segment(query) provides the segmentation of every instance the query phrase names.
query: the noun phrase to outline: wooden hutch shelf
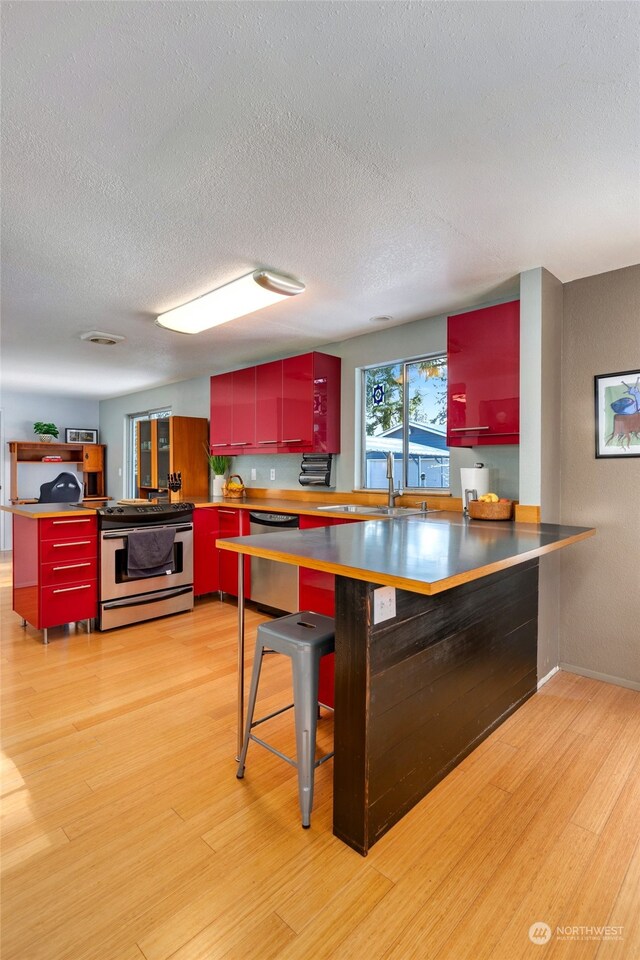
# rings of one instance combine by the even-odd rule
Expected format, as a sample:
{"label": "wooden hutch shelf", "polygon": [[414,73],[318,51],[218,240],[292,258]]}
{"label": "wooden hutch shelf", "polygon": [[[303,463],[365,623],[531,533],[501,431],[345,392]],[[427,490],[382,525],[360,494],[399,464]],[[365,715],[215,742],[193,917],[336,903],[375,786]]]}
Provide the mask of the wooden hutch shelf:
{"label": "wooden hutch shelf", "polygon": [[61,457],[60,461],[48,461],[46,465],[50,467],[59,467],[62,472],[65,468],[73,465],[78,472],[82,471],[82,480],[85,499],[106,499],[104,471],[105,446],[100,444],[60,443],[8,440],[11,462],[10,485],[10,500],[14,503],[30,498],[21,497],[18,490],[18,467],[20,463],[42,463],[42,458],[46,456]]}

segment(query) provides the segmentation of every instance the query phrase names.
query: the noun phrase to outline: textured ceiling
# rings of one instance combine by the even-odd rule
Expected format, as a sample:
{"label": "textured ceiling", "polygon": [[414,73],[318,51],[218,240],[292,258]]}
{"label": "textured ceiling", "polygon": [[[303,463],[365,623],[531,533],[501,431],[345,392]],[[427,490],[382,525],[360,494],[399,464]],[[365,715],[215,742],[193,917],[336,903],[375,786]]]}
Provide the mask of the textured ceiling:
{"label": "textured ceiling", "polygon": [[[7,2],[2,5],[2,346],[4,387],[101,398],[204,374],[372,331],[371,316],[390,313],[398,324],[488,299],[508,289],[520,271],[542,265],[565,281],[628,265],[640,259],[640,112],[638,44],[640,5],[635,3],[261,2]],[[307,284],[306,294],[192,338],[155,327],[154,315],[248,272],[258,265],[292,274]],[[96,347],[77,338],[87,330],[113,331],[128,338],[116,347]]]}

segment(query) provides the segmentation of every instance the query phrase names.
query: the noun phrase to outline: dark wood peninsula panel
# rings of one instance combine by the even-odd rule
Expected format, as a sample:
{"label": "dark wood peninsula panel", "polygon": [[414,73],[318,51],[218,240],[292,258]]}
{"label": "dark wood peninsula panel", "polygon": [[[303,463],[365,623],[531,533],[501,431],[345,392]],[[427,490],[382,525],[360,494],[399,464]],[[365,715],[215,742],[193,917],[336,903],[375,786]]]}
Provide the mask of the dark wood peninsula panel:
{"label": "dark wood peninsula panel", "polygon": [[404,591],[396,592],[396,618],[376,625],[372,617],[374,585],[340,576],[336,581],[335,753],[334,766],[334,833],[363,855],[370,847],[536,689],[538,561],[532,561],[430,597]]}

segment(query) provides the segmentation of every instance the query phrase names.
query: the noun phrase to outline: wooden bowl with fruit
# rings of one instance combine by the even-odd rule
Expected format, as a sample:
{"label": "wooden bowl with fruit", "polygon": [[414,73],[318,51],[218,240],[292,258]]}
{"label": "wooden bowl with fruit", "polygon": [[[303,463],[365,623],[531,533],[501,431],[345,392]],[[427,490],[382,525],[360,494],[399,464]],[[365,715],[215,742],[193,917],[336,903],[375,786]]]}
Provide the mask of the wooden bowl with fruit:
{"label": "wooden bowl with fruit", "polygon": [[511,520],[513,509],[513,501],[506,498],[500,498],[494,493],[488,493],[481,496],[476,500],[470,500],[468,504],[468,509],[469,515],[472,519],[491,520]]}

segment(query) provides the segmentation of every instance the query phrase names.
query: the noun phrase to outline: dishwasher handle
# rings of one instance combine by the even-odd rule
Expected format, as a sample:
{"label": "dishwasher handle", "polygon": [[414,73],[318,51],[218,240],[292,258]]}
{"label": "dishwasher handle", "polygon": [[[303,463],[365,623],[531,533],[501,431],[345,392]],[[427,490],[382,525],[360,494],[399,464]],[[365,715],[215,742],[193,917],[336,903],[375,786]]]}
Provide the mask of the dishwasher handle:
{"label": "dishwasher handle", "polygon": [[[249,517],[250,527],[261,527],[260,533],[274,532],[278,530],[299,529],[299,515],[277,514],[265,512],[250,512]],[[251,532],[255,533],[259,531],[252,530]]]}

